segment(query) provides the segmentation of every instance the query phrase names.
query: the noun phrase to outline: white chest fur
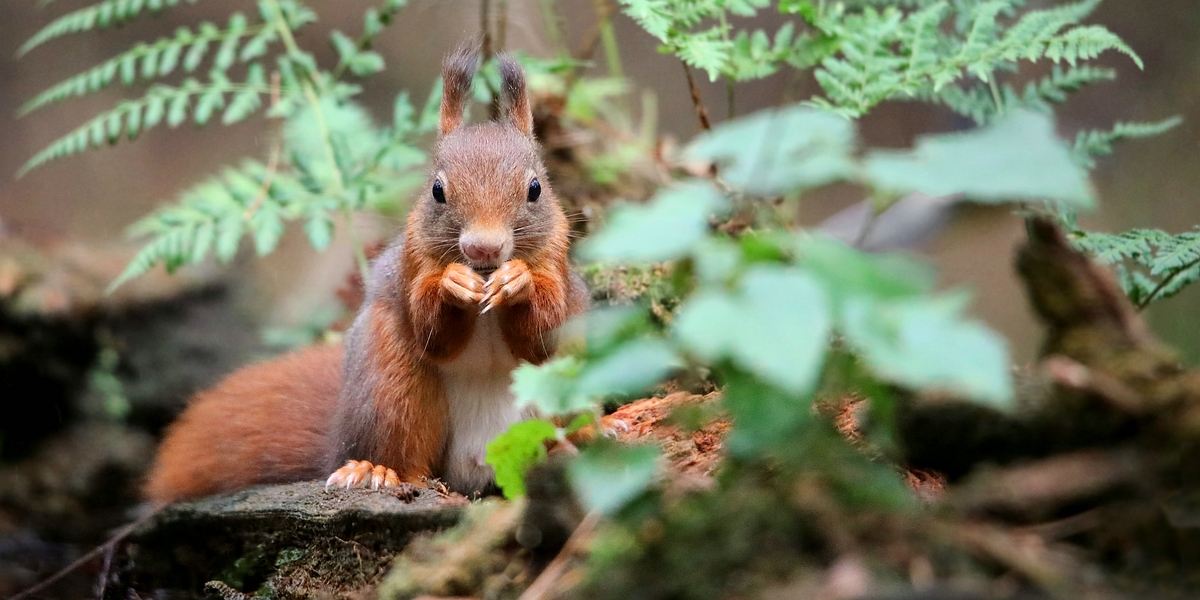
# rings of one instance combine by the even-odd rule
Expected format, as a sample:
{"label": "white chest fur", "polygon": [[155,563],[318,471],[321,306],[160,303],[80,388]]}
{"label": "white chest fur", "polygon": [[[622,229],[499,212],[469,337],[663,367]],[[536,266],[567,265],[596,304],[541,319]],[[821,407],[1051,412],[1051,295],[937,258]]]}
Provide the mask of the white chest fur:
{"label": "white chest fur", "polygon": [[444,481],[452,490],[467,494],[483,490],[493,478],[493,469],[484,462],[487,444],[511,425],[527,416],[514,406],[514,400],[509,390],[512,370],[519,364],[504,341],[496,313],[487,313],[477,319],[474,332],[464,351],[452,362],[441,366],[440,370],[449,406],[450,434],[446,451]]}

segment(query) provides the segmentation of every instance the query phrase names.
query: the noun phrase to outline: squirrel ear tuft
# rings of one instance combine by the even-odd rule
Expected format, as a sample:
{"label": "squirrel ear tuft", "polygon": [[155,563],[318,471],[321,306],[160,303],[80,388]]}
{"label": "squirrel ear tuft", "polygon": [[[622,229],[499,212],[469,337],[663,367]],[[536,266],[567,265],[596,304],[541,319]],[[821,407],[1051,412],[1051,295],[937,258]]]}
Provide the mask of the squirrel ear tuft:
{"label": "squirrel ear tuft", "polygon": [[527,94],[524,72],[516,60],[507,54],[500,54],[497,58],[501,79],[501,113],[505,119],[513,124],[524,134],[533,137],[533,121],[531,109]]}
{"label": "squirrel ear tuft", "polygon": [[439,138],[449,134],[462,123],[465,107],[472,94],[472,81],[475,73],[478,54],[476,44],[464,43],[456,48],[444,61],[442,70],[443,86],[442,98],[439,114]]}

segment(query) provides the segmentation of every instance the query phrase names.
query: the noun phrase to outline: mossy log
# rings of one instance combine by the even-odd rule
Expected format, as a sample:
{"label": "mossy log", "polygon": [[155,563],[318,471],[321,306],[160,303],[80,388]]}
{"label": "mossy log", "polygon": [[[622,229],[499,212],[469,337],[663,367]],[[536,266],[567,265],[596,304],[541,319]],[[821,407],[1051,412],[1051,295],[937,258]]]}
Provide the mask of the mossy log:
{"label": "mossy log", "polygon": [[147,592],[170,590],[172,596],[201,597],[208,582],[216,581],[223,585],[208,586],[219,595],[244,594],[268,595],[276,598],[353,597],[374,586],[392,560],[416,535],[446,529],[459,521],[465,503],[461,497],[448,497],[429,489],[414,489],[405,494],[366,490],[325,490],[320,482],[313,481],[260,487],[171,506],[132,536],[126,556],[133,568],[127,575],[127,586]]}

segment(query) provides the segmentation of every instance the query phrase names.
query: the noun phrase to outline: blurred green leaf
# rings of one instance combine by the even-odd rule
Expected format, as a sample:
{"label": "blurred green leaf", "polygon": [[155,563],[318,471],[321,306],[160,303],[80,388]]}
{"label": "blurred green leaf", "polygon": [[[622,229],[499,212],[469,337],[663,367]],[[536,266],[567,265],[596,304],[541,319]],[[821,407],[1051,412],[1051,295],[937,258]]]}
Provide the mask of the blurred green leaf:
{"label": "blurred green leaf", "polygon": [[750,457],[764,454],[764,450],[786,444],[793,438],[799,426],[809,420],[811,401],[809,396],[796,395],[766,383],[760,378],[736,370],[726,374],[722,405],[728,410],[734,425],[726,442],[730,453],[735,456]]}
{"label": "blurred green leaf", "polygon": [[515,424],[488,444],[486,448],[486,463],[494,468],[496,483],[502,490],[506,498],[511,499],[525,495],[524,477],[529,468],[541,461],[547,454],[545,442],[556,438],[556,427],[549,422],[537,419],[532,419]]}
{"label": "blurred green leaf", "polygon": [[629,395],[641,392],[660,381],[683,363],[669,345],[659,339],[641,338],[619,343],[602,355],[584,362],[574,357],[559,358],[539,366],[523,365],[514,371],[512,389],[518,406],[536,406],[543,414],[552,415],[568,414],[592,408],[597,401],[612,395]]}
{"label": "blurred green leaf", "polygon": [[823,361],[832,324],[830,307],[826,292],[813,276],[794,268],[755,266],[750,269],[735,292],[700,292],[679,309],[674,324],[674,333],[683,346],[705,359],[715,361],[728,358],[741,367],[792,393],[807,393],[814,387]]}
{"label": "blurred green leaf", "polygon": [[792,106],[787,108],[761,111],[718,126],[711,131],[700,135],[685,150],[685,158],[715,162],[719,166],[722,179],[739,190],[758,195],[778,195],[856,177],[857,167],[854,161],[855,129],[852,121],[826,112],[801,106]]}
{"label": "blurred green leaf", "polygon": [[961,314],[964,303],[963,296],[948,296],[935,301],[925,298],[878,301],[862,298],[850,299],[845,308],[844,335],[861,354],[873,371],[882,378],[910,388],[944,390],[999,407],[1006,407],[1012,402],[1014,394],[1007,348],[1003,338],[981,324],[965,319]]}
{"label": "blurred green leaf", "polygon": [[606,516],[614,514],[632,500],[644,492],[653,481],[656,473],[659,452],[657,448],[648,446],[593,445],[581,453],[568,467],[568,477],[586,507],[590,510],[595,510]]}
{"label": "blurred green leaf", "polygon": [[589,261],[636,262],[658,262],[680,258],[688,254],[694,246],[702,240],[708,232],[710,216],[725,210],[728,204],[725,198],[710,184],[697,181],[663,188],[646,205],[621,205],[613,208],[606,225],[579,245],[580,258]]}
{"label": "blurred green leaf", "polygon": [[963,193],[969,200],[988,203],[1050,200],[1081,208],[1094,206],[1093,193],[1086,171],[1073,160],[1071,149],[1055,135],[1053,121],[1048,115],[1026,111],[1015,111],[1008,117],[992,125],[965,133],[931,135],[918,138],[915,148],[909,151],[879,150],[870,152],[865,159],[866,180],[876,190],[901,195],[918,191],[935,197]]}
{"label": "blurred green leaf", "polygon": [[583,365],[578,358],[567,356],[550,361],[541,365],[524,364],[513,371],[513,382],[511,388],[518,407],[533,406],[548,415],[564,414],[590,408],[591,404],[586,398],[580,398],[574,393],[576,381],[582,369]]}
{"label": "blurred green leaf", "polygon": [[840,241],[822,236],[795,237],[795,245],[802,265],[822,280],[837,305],[852,297],[865,296],[884,299],[908,297],[928,293],[933,289],[935,276],[934,269],[902,255],[870,254],[856,249]]}
{"label": "blurred green leaf", "polygon": [[575,394],[587,398],[598,398],[609,395],[627,395],[639,393],[660,382],[674,369],[683,363],[668,344],[659,339],[640,339],[625,343],[609,355],[589,362],[577,383]]}
{"label": "blurred green leaf", "polygon": [[651,323],[646,308],[642,306],[603,306],[590,310],[581,317],[581,324],[585,333],[587,347],[589,354],[603,353],[619,343],[648,332]]}

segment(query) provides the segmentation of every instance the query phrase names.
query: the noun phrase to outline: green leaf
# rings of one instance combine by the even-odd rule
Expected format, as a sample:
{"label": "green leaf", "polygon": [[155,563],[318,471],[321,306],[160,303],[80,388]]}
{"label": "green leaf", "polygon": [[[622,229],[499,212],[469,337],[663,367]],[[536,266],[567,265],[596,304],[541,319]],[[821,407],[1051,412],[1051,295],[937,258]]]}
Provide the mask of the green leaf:
{"label": "green leaf", "polygon": [[581,453],[568,467],[568,477],[586,508],[610,517],[645,491],[654,480],[660,451],[650,446],[593,445]]}
{"label": "green leaf", "polygon": [[859,298],[848,301],[845,309],[844,332],[846,339],[857,349],[874,372],[886,380],[915,389],[944,390],[999,407],[1010,406],[1014,394],[1007,348],[1003,338],[984,326],[962,317],[963,297],[950,296],[936,301],[921,298],[881,301]]}
{"label": "green leaf", "polygon": [[800,260],[800,264],[822,280],[835,303],[840,305],[850,298],[860,296],[882,299],[903,298],[929,293],[933,290],[935,275],[934,270],[906,256],[885,254],[881,255],[862,252],[840,241],[820,236],[797,238],[796,247]]}
{"label": "green leaf", "polygon": [[556,438],[557,432],[555,426],[547,421],[533,419],[514,424],[506,431],[487,444],[485,462],[495,470],[495,482],[501,489],[505,497],[509,500],[526,495],[524,476],[529,469],[547,456],[545,442]]}
{"label": "green leaf", "polygon": [[866,180],[877,190],[901,195],[916,192],[939,196],[963,193],[969,199],[985,203],[1049,200],[1080,208],[1093,207],[1093,192],[1085,170],[1073,161],[1070,149],[1055,136],[1052,120],[1045,115],[1019,110],[996,124],[966,133],[922,136],[912,151],[877,150],[869,153],[865,160]]}
{"label": "green leaf", "polygon": [[550,361],[541,365],[523,364],[513,371],[513,382],[510,388],[515,397],[516,407],[534,406],[544,414],[553,415],[570,413],[592,407],[590,399],[578,397],[574,392],[575,382],[582,370],[582,363],[576,358],[568,356]]}
{"label": "green leaf", "polygon": [[352,73],[358,76],[363,77],[371,75],[383,71],[385,67],[384,61],[381,55],[375,52],[367,51],[356,53],[349,61],[348,65]]}
{"label": "green leaf", "polygon": [[855,133],[854,124],[846,119],[826,112],[800,106],[792,106],[787,108],[761,111],[718,126],[711,131],[697,137],[685,150],[685,158],[714,162],[719,166],[721,177],[732,186],[748,193],[767,196],[778,195],[852,178],[858,169],[853,160]]}
{"label": "green leaf", "polygon": [[338,53],[340,60],[344,62],[349,60],[357,53],[358,49],[355,41],[339,30],[334,29],[331,33],[331,40],[334,47]]}
{"label": "green leaf", "polygon": [[599,359],[588,362],[575,387],[575,394],[585,398],[597,398],[612,395],[630,395],[642,392],[661,381],[673,370],[681,365],[681,361],[667,343],[657,339],[640,339],[625,343],[610,354]]}
{"label": "green leaf", "polygon": [[260,257],[271,253],[275,248],[284,231],[284,224],[276,204],[263,201],[261,207],[251,219],[250,224],[253,231],[256,252]]}
{"label": "green leaf", "polygon": [[612,208],[607,225],[583,242],[579,249],[580,256],[586,261],[638,262],[658,262],[684,257],[708,233],[710,216],[725,210],[728,204],[724,197],[708,183],[692,182],[663,188],[645,205],[622,205]]}
{"label": "green leaf", "polygon": [[811,391],[816,384],[824,359],[832,325],[831,308],[825,291],[813,276],[797,269],[763,265],[752,267],[734,292],[703,292],[691,298],[678,310],[672,331],[684,347],[710,362],[728,358],[739,366],[790,392],[803,394]]}
{"label": "green leaf", "polygon": [[230,17],[225,38],[220,46],[213,64],[214,72],[224,72],[234,63],[237,57],[238,44],[247,24],[246,16],[239,12],[235,12]]}
{"label": "green leaf", "polygon": [[729,452],[734,456],[749,457],[761,456],[767,448],[782,446],[795,441],[797,430],[810,419],[811,400],[809,396],[789,393],[775,386],[770,385],[760,378],[736,370],[725,374],[722,404],[729,412],[734,425],[726,441]]}
{"label": "green leaf", "polygon": [[334,229],[334,224],[327,214],[322,212],[312,217],[305,223],[304,230],[314,249],[321,251],[327,248],[332,240]]}

